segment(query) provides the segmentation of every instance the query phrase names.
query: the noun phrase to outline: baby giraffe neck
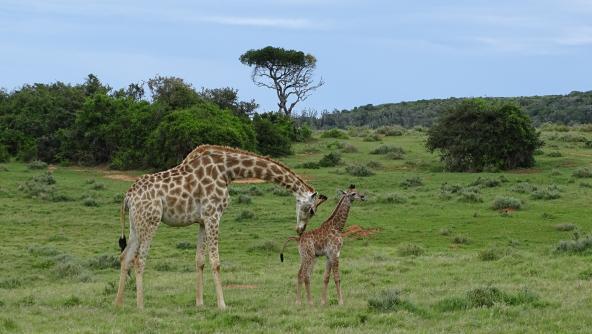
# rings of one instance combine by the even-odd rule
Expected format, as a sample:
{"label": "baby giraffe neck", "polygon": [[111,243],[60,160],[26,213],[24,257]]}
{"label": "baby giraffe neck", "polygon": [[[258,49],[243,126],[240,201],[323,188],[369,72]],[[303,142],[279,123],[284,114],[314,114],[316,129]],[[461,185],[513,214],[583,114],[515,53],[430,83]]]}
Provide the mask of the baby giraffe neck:
{"label": "baby giraffe neck", "polygon": [[323,224],[330,228],[342,231],[346,223],[351,205],[351,200],[347,196],[343,196],[337,205],[333,213],[327,221]]}

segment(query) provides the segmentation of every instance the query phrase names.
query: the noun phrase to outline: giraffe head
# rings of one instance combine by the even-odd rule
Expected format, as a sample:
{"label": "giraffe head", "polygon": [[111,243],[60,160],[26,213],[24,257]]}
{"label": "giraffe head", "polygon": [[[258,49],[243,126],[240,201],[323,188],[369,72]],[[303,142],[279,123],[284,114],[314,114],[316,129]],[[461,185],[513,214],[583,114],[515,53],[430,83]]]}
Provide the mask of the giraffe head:
{"label": "giraffe head", "polygon": [[296,212],[297,217],[297,221],[296,230],[299,235],[303,233],[309,220],[316,213],[317,207],[328,199],[325,195],[320,195],[316,192],[313,193],[308,193],[297,197]]}
{"label": "giraffe head", "polygon": [[364,201],[366,200],[366,196],[362,194],[361,194],[355,189],[355,185],[351,184],[347,190],[348,191],[341,191],[339,192],[343,195],[341,196],[349,196],[347,197],[351,200],[349,201],[358,200]]}

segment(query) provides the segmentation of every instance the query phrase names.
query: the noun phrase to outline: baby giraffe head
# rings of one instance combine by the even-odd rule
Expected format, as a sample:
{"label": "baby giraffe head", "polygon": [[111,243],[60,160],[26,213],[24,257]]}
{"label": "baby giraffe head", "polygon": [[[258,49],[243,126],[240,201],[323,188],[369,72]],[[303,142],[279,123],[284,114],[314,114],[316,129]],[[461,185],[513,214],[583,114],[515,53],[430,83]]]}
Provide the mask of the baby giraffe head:
{"label": "baby giraffe head", "polygon": [[362,194],[361,194],[355,189],[355,185],[351,184],[347,190],[346,191],[342,191],[341,189],[340,193],[344,196],[347,196],[352,202],[355,200],[359,200],[364,201],[366,200],[366,196]]}

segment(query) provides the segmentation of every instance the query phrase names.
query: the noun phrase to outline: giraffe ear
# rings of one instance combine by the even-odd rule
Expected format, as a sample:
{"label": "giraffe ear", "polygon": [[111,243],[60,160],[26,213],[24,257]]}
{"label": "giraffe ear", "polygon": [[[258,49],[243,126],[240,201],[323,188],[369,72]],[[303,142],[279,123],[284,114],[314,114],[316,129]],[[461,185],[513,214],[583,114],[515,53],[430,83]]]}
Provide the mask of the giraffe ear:
{"label": "giraffe ear", "polygon": [[314,192],[311,196],[311,199],[315,199],[318,194],[318,192]]}

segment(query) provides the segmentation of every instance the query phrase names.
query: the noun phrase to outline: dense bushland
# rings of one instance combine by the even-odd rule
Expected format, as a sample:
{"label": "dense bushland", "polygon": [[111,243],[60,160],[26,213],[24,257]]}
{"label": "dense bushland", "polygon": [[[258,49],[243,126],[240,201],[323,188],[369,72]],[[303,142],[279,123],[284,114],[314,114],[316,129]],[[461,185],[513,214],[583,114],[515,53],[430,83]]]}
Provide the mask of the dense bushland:
{"label": "dense bushland", "polygon": [[[104,84],[92,74],[81,84],[54,83],[26,85],[11,92],[0,91],[0,161],[7,161],[11,156],[23,161],[39,160],[50,163],[70,163],[86,165],[109,164],[116,169],[145,168],[167,168],[177,163],[198,144],[212,144],[229,145],[275,156],[290,154],[292,141],[307,139],[311,134],[309,129],[296,126],[291,118],[275,113],[252,115],[258,105],[253,101],[239,101],[237,91],[231,88],[203,89],[199,92],[180,78],[158,76],[140,84],[132,84],[126,89],[115,90]],[[145,85],[150,93],[149,98],[145,96]]]}

